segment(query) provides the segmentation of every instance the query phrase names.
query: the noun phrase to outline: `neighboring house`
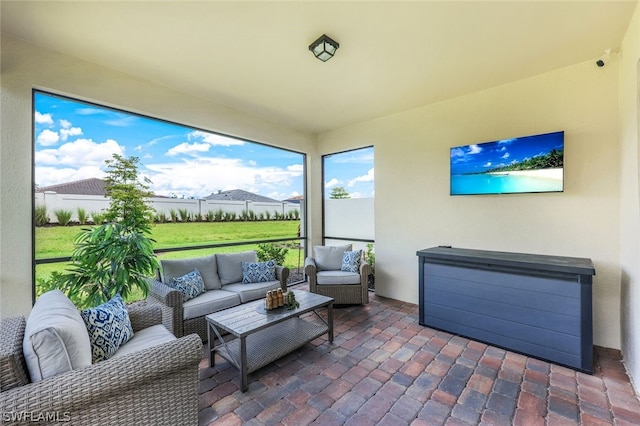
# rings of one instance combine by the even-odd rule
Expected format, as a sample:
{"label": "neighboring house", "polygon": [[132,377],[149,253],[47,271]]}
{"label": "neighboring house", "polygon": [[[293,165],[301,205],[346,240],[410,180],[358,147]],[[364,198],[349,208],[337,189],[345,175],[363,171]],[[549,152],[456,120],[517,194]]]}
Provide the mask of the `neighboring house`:
{"label": "neighboring house", "polygon": [[304,199],[304,195],[298,195],[300,196],[295,196],[282,201],[296,204],[300,204]]}
{"label": "neighboring house", "polygon": [[99,195],[106,196],[105,184],[104,180],[96,178],[90,178],[81,180],[43,187],[37,188],[35,192],[55,192],[61,194],[92,195]]}
{"label": "neighboring house", "polygon": [[215,200],[238,201],[249,201],[256,202],[279,203],[280,201],[253,193],[239,189],[233,189],[235,190],[221,191],[216,192],[202,198],[208,200]]}

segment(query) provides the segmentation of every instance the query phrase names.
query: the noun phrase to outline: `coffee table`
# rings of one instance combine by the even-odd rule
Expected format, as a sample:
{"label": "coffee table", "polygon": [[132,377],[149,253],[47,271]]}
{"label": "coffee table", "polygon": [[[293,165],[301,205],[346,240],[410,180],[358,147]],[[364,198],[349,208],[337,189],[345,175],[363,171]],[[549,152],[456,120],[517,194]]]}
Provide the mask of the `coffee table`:
{"label": "coffee table", "polygon": [[[288,310],[284,307],[269,311],[264,310],[264,299],[247,303],[210,314],[206,316],[208,327],[208,345],[210,366],[215,366],[215,351],[241,371],[241,391],[246,392],[249,374],[291,352],[309,342],[327,333],[329,342],[333,342],[333,298],[303,291],[294,290],[295,296],[300,305],[297,309]],[[308,312],[312,312],[322,321],[309,321],[299,317]],[[237,338],[227,342],[221,337],[221,331],[226,331]],[[316,310],[327,307],[327,321]],[[214,343],[217,337],[219,344]]]}

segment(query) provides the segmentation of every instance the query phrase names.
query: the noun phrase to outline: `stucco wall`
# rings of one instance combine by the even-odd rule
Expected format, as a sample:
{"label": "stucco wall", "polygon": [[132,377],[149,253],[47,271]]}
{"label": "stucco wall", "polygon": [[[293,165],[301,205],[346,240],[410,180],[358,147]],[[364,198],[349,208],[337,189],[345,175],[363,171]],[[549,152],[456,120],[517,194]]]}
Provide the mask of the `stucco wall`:
{"label": "stucco wall", "polygon": [[622,44],[620,66],[619,102],[621,153],[621,184],[620,257],[622,280],[621,303],[622,349],[625,364],[635,386],[636,391],[640,391],[640,197],[639,179],[640,143],[640,1]]}
{"label": "stucco wall", "polygon": [[[594,344],[616,348],[620,346],[619,180],[619,154],[617,84],[618,61],[616,57],[604,68],[595,67],[594,60],[480,92],[337,130],[319,136],[319,148],[322,154],[345,149],[354,144],[374,145],[376,181],[375,223],[376,253],[376,292],[380,295],[411,302],[418,303],[418,274],[416,250],[444,244],[458,247],[592,258],[597,272],[593,286]],[[549,132],[565,130],[565,193],[464,196],[449,196],[449,147]],[[399,207],[398,200],[412,202]]]}
{"label": "stucco wall", "polygon": [[[121,73],[6,37],[2,37],[1,44],[2,85],[0,96],[1,119],[0,150],[0,317],[29,313],[32,303],[32,223],[31,219],[32,199],[32,88],[39,89],[188,125],[311,154],[306,161],[319,176],[318,161],[313,159],[317,144],[315,136],[261,120],[216,104],[209,103]],[[314,209],[309,209],[308,220],[319,225],[307,231],[313,236],[314,231],[320,232],[320,201]]]}

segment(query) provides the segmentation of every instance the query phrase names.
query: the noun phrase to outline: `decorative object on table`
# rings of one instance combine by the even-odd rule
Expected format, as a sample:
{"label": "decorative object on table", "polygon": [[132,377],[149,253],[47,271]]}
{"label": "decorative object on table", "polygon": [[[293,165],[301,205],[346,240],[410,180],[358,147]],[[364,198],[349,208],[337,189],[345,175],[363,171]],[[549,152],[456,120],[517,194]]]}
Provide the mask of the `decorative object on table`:
{"label": "decorative object on table", "polygon": [[286,293],[286,305],[288,310],[291,310],[299,307],[300,305],[298,301],[296,300],[295,295],[293,292],[294,291],[290,291]]}
{"label": "decorative object on table", "polygon": [[265,308],[267,311],[279,308],[284,306],[285,297],[281,288],[276,290],[271,290],[267,292],[265,300]]}

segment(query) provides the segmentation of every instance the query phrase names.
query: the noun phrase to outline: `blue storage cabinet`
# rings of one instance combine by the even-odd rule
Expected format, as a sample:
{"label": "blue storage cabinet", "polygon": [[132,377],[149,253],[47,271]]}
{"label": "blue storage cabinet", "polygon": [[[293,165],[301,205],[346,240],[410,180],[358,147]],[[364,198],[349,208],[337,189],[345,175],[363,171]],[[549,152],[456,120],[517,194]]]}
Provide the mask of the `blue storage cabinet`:
{"label": "blue storage cabinet", "polygon": [[418,251],[419,263],[419,320],[420,324],[563,365],[588,373],[593,373],[592,300],[592,277],[596,273],[590,259],[489,251],[444,247],[434,247]]}

